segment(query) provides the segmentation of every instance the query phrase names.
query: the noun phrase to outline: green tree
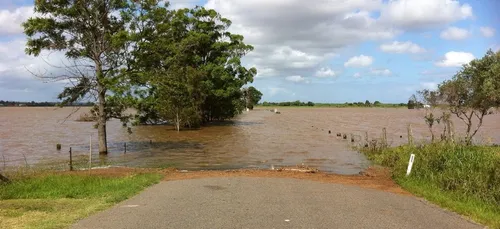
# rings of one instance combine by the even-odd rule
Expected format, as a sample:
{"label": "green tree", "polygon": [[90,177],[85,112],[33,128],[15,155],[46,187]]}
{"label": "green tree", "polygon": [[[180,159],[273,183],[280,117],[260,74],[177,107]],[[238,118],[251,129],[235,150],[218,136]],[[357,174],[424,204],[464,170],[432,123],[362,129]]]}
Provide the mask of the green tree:
{"label": "green tree", "polygon": [[[62,105],[67,105],[75,102],[89,95],[97,100],[98,121],[97,122],[99,149],[100,154],[107,154],[106,122],[110,117],[111,108],[121,102],[116,99],[112,101],[106,101],[111,91],[116,97],[126,93],[122,83],[122,75],[119,70],[124,66],[127,48],[127,35],[126,25],[128,18],[127,13],[130,9],[129,1],[123,0],[54,1],[36,0],[34,7],[35,16],[23,23],[24,31],[28,38],[26,50],[27,54],[37,56],[44,50],[57,51],[62,51],[68,59],[74,63],[64,67],[71,75],[47,76],[54,80],[69,80],[75,85],[67,87],[59,94],[58,98],[63,100]],[[112,114],[118,114],[122,111],[114,109]]]}
{"label": "green tree", "polygon": [[364,105],[367,106],[371,106],[371,104],[369,100],[366,100]]}
{"label": "green tree", "polygon": [[150,117],[164,119],[174,122],[179,130],[181,126],[194,126],[215,120],[222,120],[231,118],[242,111],[245,107],[242,87],[252,81],[256,72],[255,68],[247,69],[241,65],[241,58],[254,48],[245,44],[241,35],[232,34],[227,31],[231,22],[219,15],[216,11],[198,7],[191,9],[170,10],[163,6],[159,6],[157,1],[147,1],[142,3],[132,26],[137,32],[134,36],[134,40],[137,44],[133,52],[135,58],[132,62],[135,69],[141,69],[133,76],[142,87],[136,91],[140,95],[137,105],[141,118]]}
{"label": "green tree", "polygon": [[417,108],[417,102],[418,104],[417,100],[416,95],[413,94],[409,99],[407,105],[408,109],[413,109]]}
{"label": "green tree", "polygon": [[[480,59],[476,59],[465,65],[462,68],[452,79],[445,81],[439,85],[438,90],[440,99],[448,106],[450,112],[455,115],[466,124],[466,133],[465,140],[467,144],[471,144],[474,137],[483,123],[484,117],[489,114],[489,109],[500,106],[500,52],[494,52],[490,50]],[[474,119],[478,120],[475,123]]]}
{"label": "green tree", "polygon": [[243,93],[244,95],[246,107],[252,110],[254,106],[258,104],[261,99],[263,94],[253,86],[251,86],[249,87],[244,89]]}
{"label": "green tree", "polygon": [[381,102],[377,101],[376,101],[372,104],[375,106],[380,106],[381,104]]}

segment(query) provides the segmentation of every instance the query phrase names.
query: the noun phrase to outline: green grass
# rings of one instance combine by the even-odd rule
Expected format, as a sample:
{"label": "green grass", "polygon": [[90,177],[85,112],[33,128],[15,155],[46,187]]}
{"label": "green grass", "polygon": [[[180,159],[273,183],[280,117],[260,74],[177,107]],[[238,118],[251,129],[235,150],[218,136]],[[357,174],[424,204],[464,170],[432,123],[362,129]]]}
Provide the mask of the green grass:
{"label": "green grass", "polygon": [[[369,150],[364,152],[368,157],[378,164],[391,168],[396,182],[409,191],[441,206],[471,218],[475,221],[489,226],[493,228],[500,228],[500,148],[485,146],[468,146],[438,143],[416,147],[402,146],[393,148]],[[411,176],[405,176],[409,158],[411,153],[416,154]]]}
{"label": "green grass", "polygon": [[161,178],[161,174],[138,174],[122,177],[105,177],[96,175],[70,174],[46,174],[42,175],[15,179],[12,183],[0,185],[0,228],[63,228],[67,227],[79,219],[81,219],[95,212],[106,208],[116,203],[124,200],[134,195],[146,187],[158,182]]}

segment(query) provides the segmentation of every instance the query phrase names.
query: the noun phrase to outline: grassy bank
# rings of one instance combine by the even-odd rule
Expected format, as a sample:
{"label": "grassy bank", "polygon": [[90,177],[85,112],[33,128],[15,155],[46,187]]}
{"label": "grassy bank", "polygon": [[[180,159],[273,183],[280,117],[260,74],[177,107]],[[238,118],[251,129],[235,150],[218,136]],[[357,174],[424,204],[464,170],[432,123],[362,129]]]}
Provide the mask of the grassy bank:
{"label": "grassy bank", "polygon": [[[466,216],[478,222],[493,228],[500,228],[500,148],[485,146],[469,146],[446,144],[440,144],[425,145],[416,147],[406,146],[384,149],[373,149],[364,151],[368,158],[378,164],[391,168],[395,181],[409,191],[441,206]],[[411,152],[416,155],[411,175],[405,176]]]}
{"label": "grassy bank", "polygon": [[142,190],[148,186],[158,182],[161,178],[161,174],[130,174],[126,176],[116,176],[90,175],[86,173],[70,173],[60,174],[49,173],[41,175],[34,175],[27,177],[22,177],[14,178],[10,184],[0,184],[0,228],[63,228],[67,227],[79,219],[89,216],[89,215],[130,197]]}

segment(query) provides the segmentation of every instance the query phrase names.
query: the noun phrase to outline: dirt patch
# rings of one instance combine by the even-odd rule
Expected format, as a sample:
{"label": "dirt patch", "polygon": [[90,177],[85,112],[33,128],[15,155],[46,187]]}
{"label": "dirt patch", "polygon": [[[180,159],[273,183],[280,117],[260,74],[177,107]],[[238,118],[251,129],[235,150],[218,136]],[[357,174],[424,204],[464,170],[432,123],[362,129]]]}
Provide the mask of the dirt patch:
{"label": "dirt patch", "polygon": [[298,171],[282,170],[238,170],[216,171],[170,171],[165,174],[164,181],[168,181],[190,179],[196,179],[212,177],[261,177],[288,178],[301,179],[327,183],[334,183],[352,185],[367,188],[380,190],[403,195],[410,195],[408,192],[400,188],[392,179],[388,169],[376,167],[371,167],[359,175],[347,175],[329,174],[321,172],[307,173]]}
{"label": "dirt patch", "polygon": [[[350,185],[379,190],[404,195],[410,195],[408,192],[402,189],[392,180],[389,169],[378,167],[371,167],[358,175],[342,175],[325,173],[320,171],[312,170],[305,170],[297,171],[295,167],[287,168],[280,168],[273,170],[242,169],[236,170],[227,170],[191,171],[172,169],[151,169],[139,168],[117,167],[111,167],[100,169],[92,169],[92,171],[82,171],[62,172],[65,173],[88,175],[87,174],[110,177],[115,177],[126,176],[141,173],[160,173],[164,175],[163,181],[169,181],[191,179],[197,179],[213,177],[255,177],[290,178],[308,180],[326,183],[333,183]],[[215,190],[215,187],[206,187]]]}

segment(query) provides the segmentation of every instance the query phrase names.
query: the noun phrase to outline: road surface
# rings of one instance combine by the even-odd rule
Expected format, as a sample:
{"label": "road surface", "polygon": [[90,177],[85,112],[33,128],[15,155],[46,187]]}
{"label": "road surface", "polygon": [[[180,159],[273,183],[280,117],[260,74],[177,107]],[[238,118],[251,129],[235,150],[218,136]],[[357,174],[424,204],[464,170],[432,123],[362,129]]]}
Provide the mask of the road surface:
{"label": "road surface", "polygon": [[393,228],[397,229],[408,228],[484,228],[462,218],[456,214],[446,211],[417,198],[352,186],[286,178],[221,177],[162,182],[149,188],[138,195],[111,208],[76,223],[71,227],[77,229],[86,228],[93,229],[104,228],[108,229],[117,228],[143,229],[156,228]]}

